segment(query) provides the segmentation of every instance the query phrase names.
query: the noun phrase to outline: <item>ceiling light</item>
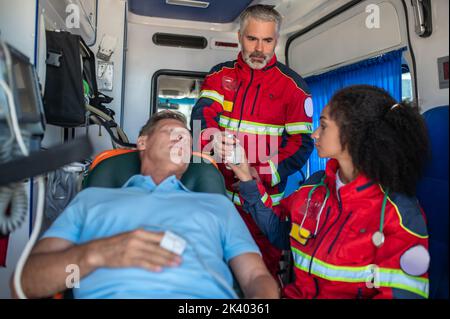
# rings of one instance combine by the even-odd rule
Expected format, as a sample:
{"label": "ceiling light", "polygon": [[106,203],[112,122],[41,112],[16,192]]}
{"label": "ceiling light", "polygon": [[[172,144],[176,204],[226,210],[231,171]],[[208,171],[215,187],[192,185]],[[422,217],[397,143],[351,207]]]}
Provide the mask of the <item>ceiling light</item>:
{"label": "ceiling light", "polygon": [[193,0],[166,0],[166,4],[173,5],[185,6],[189,7],[202,8],[208,8],[210,4],[209,2]]}

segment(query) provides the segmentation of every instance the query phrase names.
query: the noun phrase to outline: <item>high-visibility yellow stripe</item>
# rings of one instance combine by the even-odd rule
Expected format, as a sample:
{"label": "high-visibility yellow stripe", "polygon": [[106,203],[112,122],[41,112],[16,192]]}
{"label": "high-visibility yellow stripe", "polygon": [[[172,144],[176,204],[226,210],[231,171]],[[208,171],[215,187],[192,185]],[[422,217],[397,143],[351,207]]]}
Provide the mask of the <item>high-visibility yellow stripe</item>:
{"label": "high-visibility yellow stripe", "polygon": [[271,170],[272,179],[271,183],[272,187],[280,183],[281,179],[278,172],[276,167],[274,163],[270,160],[268,162],[270,166]]}
{"label": "high-visibility yellow stripe", "polygon": [[219,125],[222,127],[229,130],[250,133],[260,135],[268,135],[281,136],[285,130],[284,126],[268,124],[259,123],[247,121],[243,120],[239,122],[239,120],[233,119],[222,115],[220,116]]}
{"label": "high-visibility yellow stripe", "polygon": [[210,90],[204,90],[202,91],[201,91],[199,99],[200,98],[208,98],[213,100],[219,103],[223,106],[224,104],[224,96],[220,94],[216,91]]}
{"label": "high-visibility yellow stripe", "polygon": [[270,195],[272,200],[272,205],[275,206],[279,205],[281,200],[284,198],[284,191],[283,193],[275,194]]}
{"label": "high-visibility yellow stripe", "polygon": [[287,132],[292,135],[293,134],[311,134],[313,130],[312,125],[312,123],[304,122],[300,122],[296,123],[289,123],[285,125],[286,129]]}
{"label": "high-visibility yellow stripe", "polygon": [[269,196],[267,193],[264,193],[263,198],[262,196],[261,200],[265,205],[267,200],[268,200]]}
{"label": "high-visibility yellow stripe", "polygon": [[232,200],[234,204],[238,206],[242,206],[239,195],[238,193],[232,192],[227,190],[226,192],[231,201]]}
{"label": "high-visibility yellow stripe", "polygon": [[[271,127],[275,128],[284,129],[284,126],[282,125],[278,125],[265,123],[253,122],[245,120],[242,120],[241,123],[246,123],[255,126],[267,127]],[[239,120],[235,119],[225,116],[220,116],[223,118],[231,122],[234,122],[239,123]]]}
{"label": "high-visibility yellow stripe", "polygon": [[311,257],[294,247],[290,247],[293,253],[295,267],[308,273],[311,266],[311,273],[319,277],[332,281],[336,281],[354,283],[360,283],[367,282],[374,277],[375,272],[379,271],[375,277],[378,278],[377,284],[381,287],[388,287],[401,289],[413,292],[425,298],[428,298],[429,290],[429,282],[427,278],[410,276],[400,270],[394,269],[382,268],[372,264],[370,265],[356,267],[340,266],[327,263],[315,258],[310,266]]}
{"label": "high-visibility yellow stripe", "polygon": [[[265,205],[269,195],[272,201],[272,206],[276,206],[280,204],[280,202],[284,195],[284,193],[278,194],[268,195],[266,192],[261,198],[261,200]],[[242,206],[241,199],[240,201],[239,193],[234,192],[227,190],[227,194],[231,201],[232,198],[235,205]],[[234,193],[234,197],[233,199],[233,195]]]}

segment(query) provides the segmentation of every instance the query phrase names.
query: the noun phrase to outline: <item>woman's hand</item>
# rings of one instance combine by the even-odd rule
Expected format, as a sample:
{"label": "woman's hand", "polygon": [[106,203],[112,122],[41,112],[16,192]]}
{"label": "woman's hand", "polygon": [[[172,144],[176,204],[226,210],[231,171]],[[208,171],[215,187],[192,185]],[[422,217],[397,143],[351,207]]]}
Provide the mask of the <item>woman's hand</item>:
{"label": "woman's hand", "polygon": [[236,152],[241,155],[240,158],[240,164],[233,164],[229,162],[224,163],[231,168],[238,179],[243,182],[249,181],[253,179],[251,171],[251,168],[247,160],[245,153],[245,151],[242,146],[238,143],[234,146],[236,147]]}

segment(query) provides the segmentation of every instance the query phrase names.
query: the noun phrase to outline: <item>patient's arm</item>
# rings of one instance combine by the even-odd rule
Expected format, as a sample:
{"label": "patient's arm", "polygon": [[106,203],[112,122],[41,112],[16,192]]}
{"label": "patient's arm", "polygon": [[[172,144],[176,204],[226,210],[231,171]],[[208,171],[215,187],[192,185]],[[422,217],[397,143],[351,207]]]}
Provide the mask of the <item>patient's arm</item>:
{"label": "patient's arm", "polygon": [[247,253],[238,256],[230,260],[230,266],[244,294],[245,298],[264,299],[279,299],[279,287],[267,269],[260,255],[253,253]]}
{"label": "patient's arm", "polygon": [[102,267],[113,268],[138,267],[153,271],[160,271],[162,266],[176,266],[180,264],[181,260],[178,256],[158,246],[164,233],[154,233],[142,230],[137,230],[108,238],[96,240],[83,245],[76,245],[63,239],[53,238],[47,238],[40,241],[33,250],[24,268],[22,276],[22,288],[27,298],[42,298],[51,296],[66,289],[66,278],[71,274],[66,272],[66,266],[71,265],[79,265],[80,279],[86,276],[98,268]]}
{"label": "patient's arm", "polygon": [[37,245],[36,245],[26,263],[21,278],[22,289],[28,298],[38,298],[49,297],[59,292],[66,290],[66,278],[70,274],[66,272],[66,267],[71,264],[79,265],[80,269],[80,277],[84,277],[94,270],[89,268],[85,262],[86,245],[78,246],[74,246],[72,243],[62,239],[54,238],[42,239]]}

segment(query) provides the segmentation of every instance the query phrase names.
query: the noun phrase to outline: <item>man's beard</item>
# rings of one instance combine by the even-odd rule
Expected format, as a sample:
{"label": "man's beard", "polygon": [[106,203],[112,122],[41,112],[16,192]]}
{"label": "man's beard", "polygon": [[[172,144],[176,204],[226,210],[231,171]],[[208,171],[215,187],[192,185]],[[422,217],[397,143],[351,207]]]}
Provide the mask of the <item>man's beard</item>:
{"label": "man's beard", "polygon": [[[243,56],[244,60],[252,69],[259,70],[265,68],[273,56],[265,55],[262,53],[258,52],[254,52],[252,53],[244,53]],[[252,58],[261,58],[264,59],[260,62],[254,62],[253,63]]]}

